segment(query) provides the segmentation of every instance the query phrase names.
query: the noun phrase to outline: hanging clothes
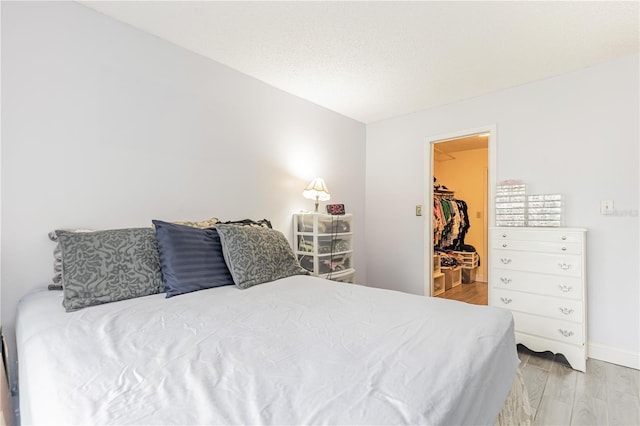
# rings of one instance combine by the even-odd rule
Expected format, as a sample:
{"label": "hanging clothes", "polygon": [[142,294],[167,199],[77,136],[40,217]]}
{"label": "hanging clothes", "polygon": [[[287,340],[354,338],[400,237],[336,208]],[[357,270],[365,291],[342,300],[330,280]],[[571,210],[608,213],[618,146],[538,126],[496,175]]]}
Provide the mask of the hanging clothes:
{"label": "hanging clothes", "polygon": [[453,194],[444,194],[434,193],[433,217],[434,247],[449,250],[459,250],[464,243],[465,236],[470,226],[466,201],[453,198]]}

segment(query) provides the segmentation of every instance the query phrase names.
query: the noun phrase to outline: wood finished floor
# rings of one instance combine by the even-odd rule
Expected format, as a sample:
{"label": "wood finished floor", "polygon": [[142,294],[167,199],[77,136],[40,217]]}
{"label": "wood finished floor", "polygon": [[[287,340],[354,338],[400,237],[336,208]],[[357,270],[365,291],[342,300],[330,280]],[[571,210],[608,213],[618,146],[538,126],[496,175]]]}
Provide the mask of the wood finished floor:
{"label": "wood finished floor", "polygon": [[569,368],[563,355],[554,355],[550,352],[534,353],[519,344],[518,351],[521,362],[520,367],[527,389],[531,406],[535,415],[534,425],[595,425],[599,426],[612,425],[640,425],[640,371],[593,359],[588,359],[586,374]]}
{"label": "wood finished floor", "polygon": [[488,292],[487,283],[479,282],[475,282],[467,284],[460,284],[435,297],[462,301],[468,303],[482,305],[488,305]]}
{"label": "wood finished floor", "polygon": [[[570,425],[591,426],[606,426],[611,425],[640,426],[640,371],[593,359],[588,359],[586,372],[582,373],[571,369],[562,355],[555,355],[550,352],[537,353],[529,350],[522,345],[518,345],[518,354],[521,361],[520,367],[527,389],[531,406],[534,414],[534,424],[542,426]],[[457,300],[474,304],[487,304],[487,283],[475,283],[458,285],[436,297]]]}

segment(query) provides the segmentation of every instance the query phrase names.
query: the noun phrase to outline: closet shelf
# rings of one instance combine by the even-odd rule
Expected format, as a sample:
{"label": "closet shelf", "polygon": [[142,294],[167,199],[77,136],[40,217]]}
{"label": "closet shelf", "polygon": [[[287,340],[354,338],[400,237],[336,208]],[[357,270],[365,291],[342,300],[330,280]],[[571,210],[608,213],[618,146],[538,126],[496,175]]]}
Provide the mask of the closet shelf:
{"label": "closet shelf", "polygon": [[434,194],[439,195],[452,195],[456,192],[453,190],[448,190],[434,189]]}

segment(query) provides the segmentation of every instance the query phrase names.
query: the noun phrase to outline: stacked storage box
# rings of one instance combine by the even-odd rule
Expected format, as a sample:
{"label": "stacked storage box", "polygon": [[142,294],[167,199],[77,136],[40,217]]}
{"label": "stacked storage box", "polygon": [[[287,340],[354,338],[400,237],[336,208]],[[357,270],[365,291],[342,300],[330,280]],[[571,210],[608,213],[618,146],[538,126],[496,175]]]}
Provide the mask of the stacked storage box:
{"label": "stacked storage box", "polygon": [[527,209],[527,225],[533,227],[561,227],[563,222],[562,211],[562,194],[545,194],[543,195],[529,195],[527,198],[528,202]]}
{"label": "stacked storage box", "polygon": [[521,183],[497,185],[495,202],[496,210],[496,226],[503,227],[559,227],[563,226],[563,198],[561,194],[552,194],[526,195],[526,185]]}
{"label": "stacked storage box", "polygon": [[526,188],[525,184],[508,184],[504,185],[498,185],[496,193],[495,203],[496,209],[496,226],[517,226],[522,227],[526,226]]}
{"label": "stacked storage box", "polygon": [[476,272],[479,265],[479,257],[477,252],[469,252],[455,251],[456,256],[461,260],[460,266],[462,269],[462,283],[466,284],[475,282]]}
{"label": "stacked storage box", "polygon": [[441,271],[444,273],[445,281],[445,290],[448,290],[462,283],[462,269],[459,265],[454,267],[441,267]]}

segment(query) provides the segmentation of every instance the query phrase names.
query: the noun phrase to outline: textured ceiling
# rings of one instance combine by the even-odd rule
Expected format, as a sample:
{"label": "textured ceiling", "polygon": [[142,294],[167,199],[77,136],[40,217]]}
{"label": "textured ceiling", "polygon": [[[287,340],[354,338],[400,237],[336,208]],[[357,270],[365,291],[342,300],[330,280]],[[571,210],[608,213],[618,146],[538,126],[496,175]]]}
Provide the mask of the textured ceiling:
{"label": "textured ceiling", "polygon": [[83,1],[84,5],[284,90],[352,118],[367,123],[473,97],[590,66],[639,51],[639,2],[524,1],[502,2],[469,1],[385,2],[293,2]]}

